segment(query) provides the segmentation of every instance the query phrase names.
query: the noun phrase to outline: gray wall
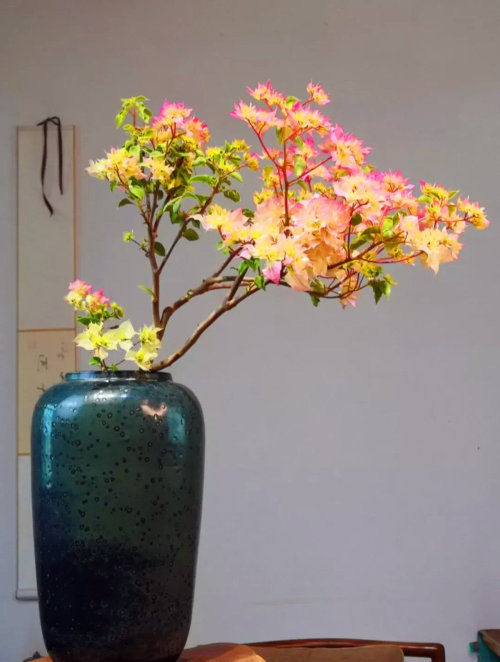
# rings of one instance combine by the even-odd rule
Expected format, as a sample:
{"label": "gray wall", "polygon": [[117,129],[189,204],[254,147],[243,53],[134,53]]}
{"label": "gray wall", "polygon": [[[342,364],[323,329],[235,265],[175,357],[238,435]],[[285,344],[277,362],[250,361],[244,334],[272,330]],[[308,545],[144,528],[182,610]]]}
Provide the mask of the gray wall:
{"label": "gray wall", "polygon": [[[192,386],[205,407],[208,436],[205,501],[191,642],[307,636],[350,636],[443,641],[455,661],[470,659],[466,647],[479,627],[500,627],[500,535],[498,527],[500,492],[498,305],[498,248],[500,222],[484,233],[468,233],[461,261],[444,267],[438,278],[418,267],[393,270],[399,285],[390,301],[375,306],[367,294],[354,310],[343,311],[333,302],[315,309],[298,294],[273,290],[220,321],[173,371],[176,379]],[[119,240],[132,221],[100,183],[87,177],[82,168],[116,140],[112,120],[120,97],[143,92],[157,108],[165,96],[188,103],[209,124],[216,139],[245,134],[244,127],[227,115],[233,100],[245,95],[245,86],[270,78],[277,87],[300,96],[308,80],[320,81],[333,96],[332,116],[375,148],[371,158],[379,167],[400,169],[417,183],[420,177],[463,190],[486,206],[492,219],[499,219],[498,180],[500,169],[500,3],[496,0],[316,0],[296,4],[285,0],[135,1],[85,0],[3,1],[1,11],[0,242],[0,361],[0,416],[2,435],[0,450],[0,661],[17,662],[41,645],[35,603],[15,603],[15,463],[15,125],[36,123],[52,113],[79,127],[80,219],[80,275],[110,292],[137,321],[146,309],[145,296],[134,287],[146,278],[143,261]],[[184,254],[171,285],[173,291],[216,263],[210,236]],[[174,335],[183,338],[202,311],[188,310]]]}

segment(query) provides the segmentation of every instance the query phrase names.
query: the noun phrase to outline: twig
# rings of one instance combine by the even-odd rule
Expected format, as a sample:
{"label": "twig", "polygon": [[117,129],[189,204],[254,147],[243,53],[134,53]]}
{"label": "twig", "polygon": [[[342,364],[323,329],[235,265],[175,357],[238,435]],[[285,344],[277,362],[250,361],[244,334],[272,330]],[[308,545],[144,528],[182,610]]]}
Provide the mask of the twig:
{"label": "twig", "polygon": [[244,300],[259,290],[255,287],[250,286],[245,293],[235,299],[229,300],[225,299],[219,308],[212,312],[203,322],[199,324],[195,331],[180,348],[166,359],[152,366],[150,371],[154,372],[159,371],[171,365],[185,354],[196,342],[199,338],[221,315],[235,307]]}

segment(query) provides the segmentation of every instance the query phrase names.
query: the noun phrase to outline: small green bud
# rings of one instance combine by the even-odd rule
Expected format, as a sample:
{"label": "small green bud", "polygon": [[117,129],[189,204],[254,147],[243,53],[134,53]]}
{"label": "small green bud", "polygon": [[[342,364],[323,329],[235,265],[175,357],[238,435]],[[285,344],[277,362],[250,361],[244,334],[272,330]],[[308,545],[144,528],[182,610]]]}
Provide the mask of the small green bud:
{"label": "small green bud", "polygon": [[110,305],[115,317],[120,318],[124,316],[124,309],[115,302],[112,302]]}

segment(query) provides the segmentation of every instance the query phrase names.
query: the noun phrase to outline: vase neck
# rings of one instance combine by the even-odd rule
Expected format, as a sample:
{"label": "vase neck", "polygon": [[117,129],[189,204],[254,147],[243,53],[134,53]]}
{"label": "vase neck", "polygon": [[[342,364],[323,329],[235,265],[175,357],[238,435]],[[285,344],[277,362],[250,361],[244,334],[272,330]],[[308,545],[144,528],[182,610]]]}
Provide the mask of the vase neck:
{"label": "vase neck", "polygon": [[136,381],[149,382],[172,381],[172,377],[170,373],[158,372],[151,372],[126,370],[122,371],[86,371],[66,373],[64,377],[66,382],[81,381],[103,381],[107,382],[114,381]]}

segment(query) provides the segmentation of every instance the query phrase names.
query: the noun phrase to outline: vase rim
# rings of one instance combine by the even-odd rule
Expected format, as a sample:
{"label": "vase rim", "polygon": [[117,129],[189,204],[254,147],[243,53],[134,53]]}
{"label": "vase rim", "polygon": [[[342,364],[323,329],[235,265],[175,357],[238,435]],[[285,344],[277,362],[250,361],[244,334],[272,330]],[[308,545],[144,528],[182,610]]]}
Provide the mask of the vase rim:
{"label": "vase rim", "polygon": [[105,381],[127,380],[144,381],[171,381],[172,377],[170,373],[162,372],[152,372],[136,370],[96,371],[78,371],[65,373],[64,377],[66,381],[104,380]]}

